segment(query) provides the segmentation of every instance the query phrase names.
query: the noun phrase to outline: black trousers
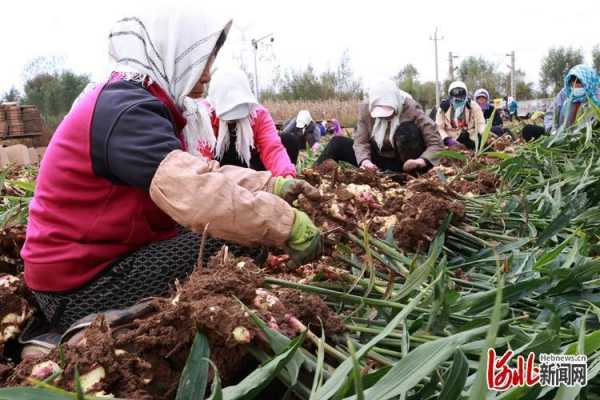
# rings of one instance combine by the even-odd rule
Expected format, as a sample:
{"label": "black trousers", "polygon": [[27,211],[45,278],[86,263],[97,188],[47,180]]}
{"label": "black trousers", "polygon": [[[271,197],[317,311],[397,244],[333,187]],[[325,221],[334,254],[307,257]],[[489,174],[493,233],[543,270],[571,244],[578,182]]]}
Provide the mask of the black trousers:
{"label": "black trousers", "polygon": [[281,133],[280,136],[282,143],[286,150],[291,161],[294,165],[297,163],[298,157],[300,151],[305,149],[306,145],[306,141],[301,139],[299,136],[292,133]]}
{"label": "black trousers", "polygon": [[[395,156],[394,158],[383,157],[375,143],[371,142],[371,162],[377,166],[380,170],[387,170],[400,173],[405,162],[410,159],[415,159],[421,156],[426,149],[426,146],[421,132],[417,126],[412,122],[408,122],[400,125],[393,136]],[[346,137],[339,136],[333,138],[321,154],[316,163],[319,164],[328,159],[336,161],[343,161],[358,167],[358,163],[353,148],[354,141]]]}
{"label": "black trousers", "polygon": [[242,167],[246,168],[250,168],[257,171],[266,171],[266,168],[262,162],[258,153],[255,149],[251,152],[250,166],[246,165],[239,156],[235,148],[235,144],[231,144],[227,150],[224,154],[222,159],[217,161],[219,161],[221,165],[230,165]]}
{"label": "black trousers", "polygon": [[[67,292],[42,292],[32,291],[52,330],[62,334],[70,325],[89,314],[132,306],[143,298],[166,295],[173,288],[175,280],[184,281],[196,266],[201,236],[181,228],[177,236],[173,238],[149,244],[115,261],[98,276],[80,288]],[[260,257],[263,250],[259,248],[248,248],[230,244],[221,240],[209,238],[206,242],[203,255],[203,262],[205,266],[209,258],[215,254],[227,243],[231,255],[238,256],[249,256],[256,259]]]}

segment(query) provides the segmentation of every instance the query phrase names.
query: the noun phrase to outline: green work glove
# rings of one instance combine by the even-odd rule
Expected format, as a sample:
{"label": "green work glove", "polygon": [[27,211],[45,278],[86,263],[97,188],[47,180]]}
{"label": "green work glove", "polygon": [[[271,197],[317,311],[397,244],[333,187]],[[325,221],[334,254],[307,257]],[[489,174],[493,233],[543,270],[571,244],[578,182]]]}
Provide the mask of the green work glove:
{"label": "green work glove", "polygon": [[321,237],[319,229],[316,227],[307,214],[294,208],[295,217],[291,232],[288,240],[286,243],[286,249],[291,258],[297,265],[301,265],[311,261],[318,257],[321,251]]}
{"label": "green work glove", "polygon": [[297,199],[300,194],[302,194],[311,200],[320,200],[321,198],[320,192],[314,187],[301,179],[276,177],[273,186],[273,193],[287,202],[291,204]]}

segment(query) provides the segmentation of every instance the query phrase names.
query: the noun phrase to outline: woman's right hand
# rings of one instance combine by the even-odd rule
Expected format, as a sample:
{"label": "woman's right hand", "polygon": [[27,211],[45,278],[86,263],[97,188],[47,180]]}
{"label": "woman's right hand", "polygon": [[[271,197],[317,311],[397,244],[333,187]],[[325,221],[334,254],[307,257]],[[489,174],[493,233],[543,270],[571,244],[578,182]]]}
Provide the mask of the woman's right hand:
{"label": "woman's right hand", "polygon": [[369,170],[374,171],[378,170],[378,167],[369,160],[367,159],[366,159],[361,162],[360,168]]}

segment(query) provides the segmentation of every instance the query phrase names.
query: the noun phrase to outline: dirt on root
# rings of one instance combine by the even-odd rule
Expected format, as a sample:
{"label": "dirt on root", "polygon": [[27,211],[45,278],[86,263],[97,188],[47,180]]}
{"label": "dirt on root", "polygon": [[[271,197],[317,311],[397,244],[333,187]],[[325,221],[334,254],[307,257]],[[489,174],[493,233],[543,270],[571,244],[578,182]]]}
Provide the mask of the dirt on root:
{"label": "dirt on root", "polygon": [[361,224],[368,224],[379,238],[384,238],[391,228],[397,245],[406,250],[425,250],[443,221],[452,212],[454,216],[453,222],[458,223],[464,214],[464,206],[454,191],[443,183],[434,175],[427,175],[414,179],[410,179],[406,185],[402,186],[388,175],[359,169],[343,169],[331,161],[321,164],[318,169],[304,171],[304,177],[319,188],[324,197],[320,202],[313,202],[305,198],[299,199],[299,208],[305,211],[324,232],[332,232],[329,238],[333,243],[342,240],[341,234],[335,229],[354,230]]}
{"label": "dirt on root", "polygon": [[30,306],[28,299],[29,296],[22,279],[23,278],[3,273],[0,277],[0,363],[4,352],[4,348],[8,341],[15,341],[34,312],[34,308]]}
{"label": "dirt on root", "polygon": [[14,275],[17,275],[23,271],[23,262],[20,256],[20,252],[23,246],[25,239],[25,232],[26,228],[23,226],[16,226],[6,229],[0,230],[0,255],[3,255],[0,259],[0,273],[6,273]]}
{"label": "dirt on root", "polygon": [[499,176],[487,171],[479,171],[474,180],[471,180],[463,178],[456,179],[451,182],[449,186],[450,188],[458,193],[465,194],[469,193],[478,195],[483,194],[495,193],[501,182]]}
{"label": "dirt on root", "polygon": [[[120,398],[151,399],[173,399],[196,332],[202,331],[207,338],[211,352],[211,359],[215,364],[224,385],[235,383],[253,359],[247,354],[247,344],[254,340],[262,341],[261,334],[240,301],[252,309],[270,325],[291,337],[299,334],[298,325],[313,325],[320,319],[327,322],[326,329],[332,334],[344,330],[341,321],[318,296],[280,288],[273,292],[261,288],[264,284],[264,272],[257,267],[251,259],[228,257],[225,248],[210,260],[206,268],[197,268],[182,286],[178,284],[172,297],[151,299],[149,314],[123,325],[110,328],[101,315],[84,333],[83,339],[76,344],[64,344],[64,365],[57,349],[43,359],[22,361],[12,372],[2,372],[8,376],[7,385],[26,385],[35,365],[50,360],[63,366],[64,372],[53,384],[72,391],[74,369],[76,365],[81,375],[102,368],[104,377],[87,392],[110,394]],[[266,308],[256,307],[258,295],[275,297],[276,301],[268,300]],[[245,333],[241,337],[233,331]],[[271,303],[278,303],[276,308],[271,307]]]}

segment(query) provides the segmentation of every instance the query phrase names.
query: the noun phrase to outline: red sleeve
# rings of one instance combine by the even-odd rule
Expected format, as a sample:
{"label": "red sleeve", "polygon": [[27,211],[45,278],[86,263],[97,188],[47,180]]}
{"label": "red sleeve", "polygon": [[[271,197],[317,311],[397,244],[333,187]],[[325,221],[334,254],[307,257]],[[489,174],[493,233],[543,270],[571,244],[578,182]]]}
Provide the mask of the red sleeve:
{"label": "red sleeve", "polygon": [[266,108],[259,106],[256,110],[256,115],[253,126],[255,145],[261,160],[266,169],[270,171],[275,176],[296,176],[296,168],[291,162],[286,150],[282,143],[272,118],[269,112]]}

